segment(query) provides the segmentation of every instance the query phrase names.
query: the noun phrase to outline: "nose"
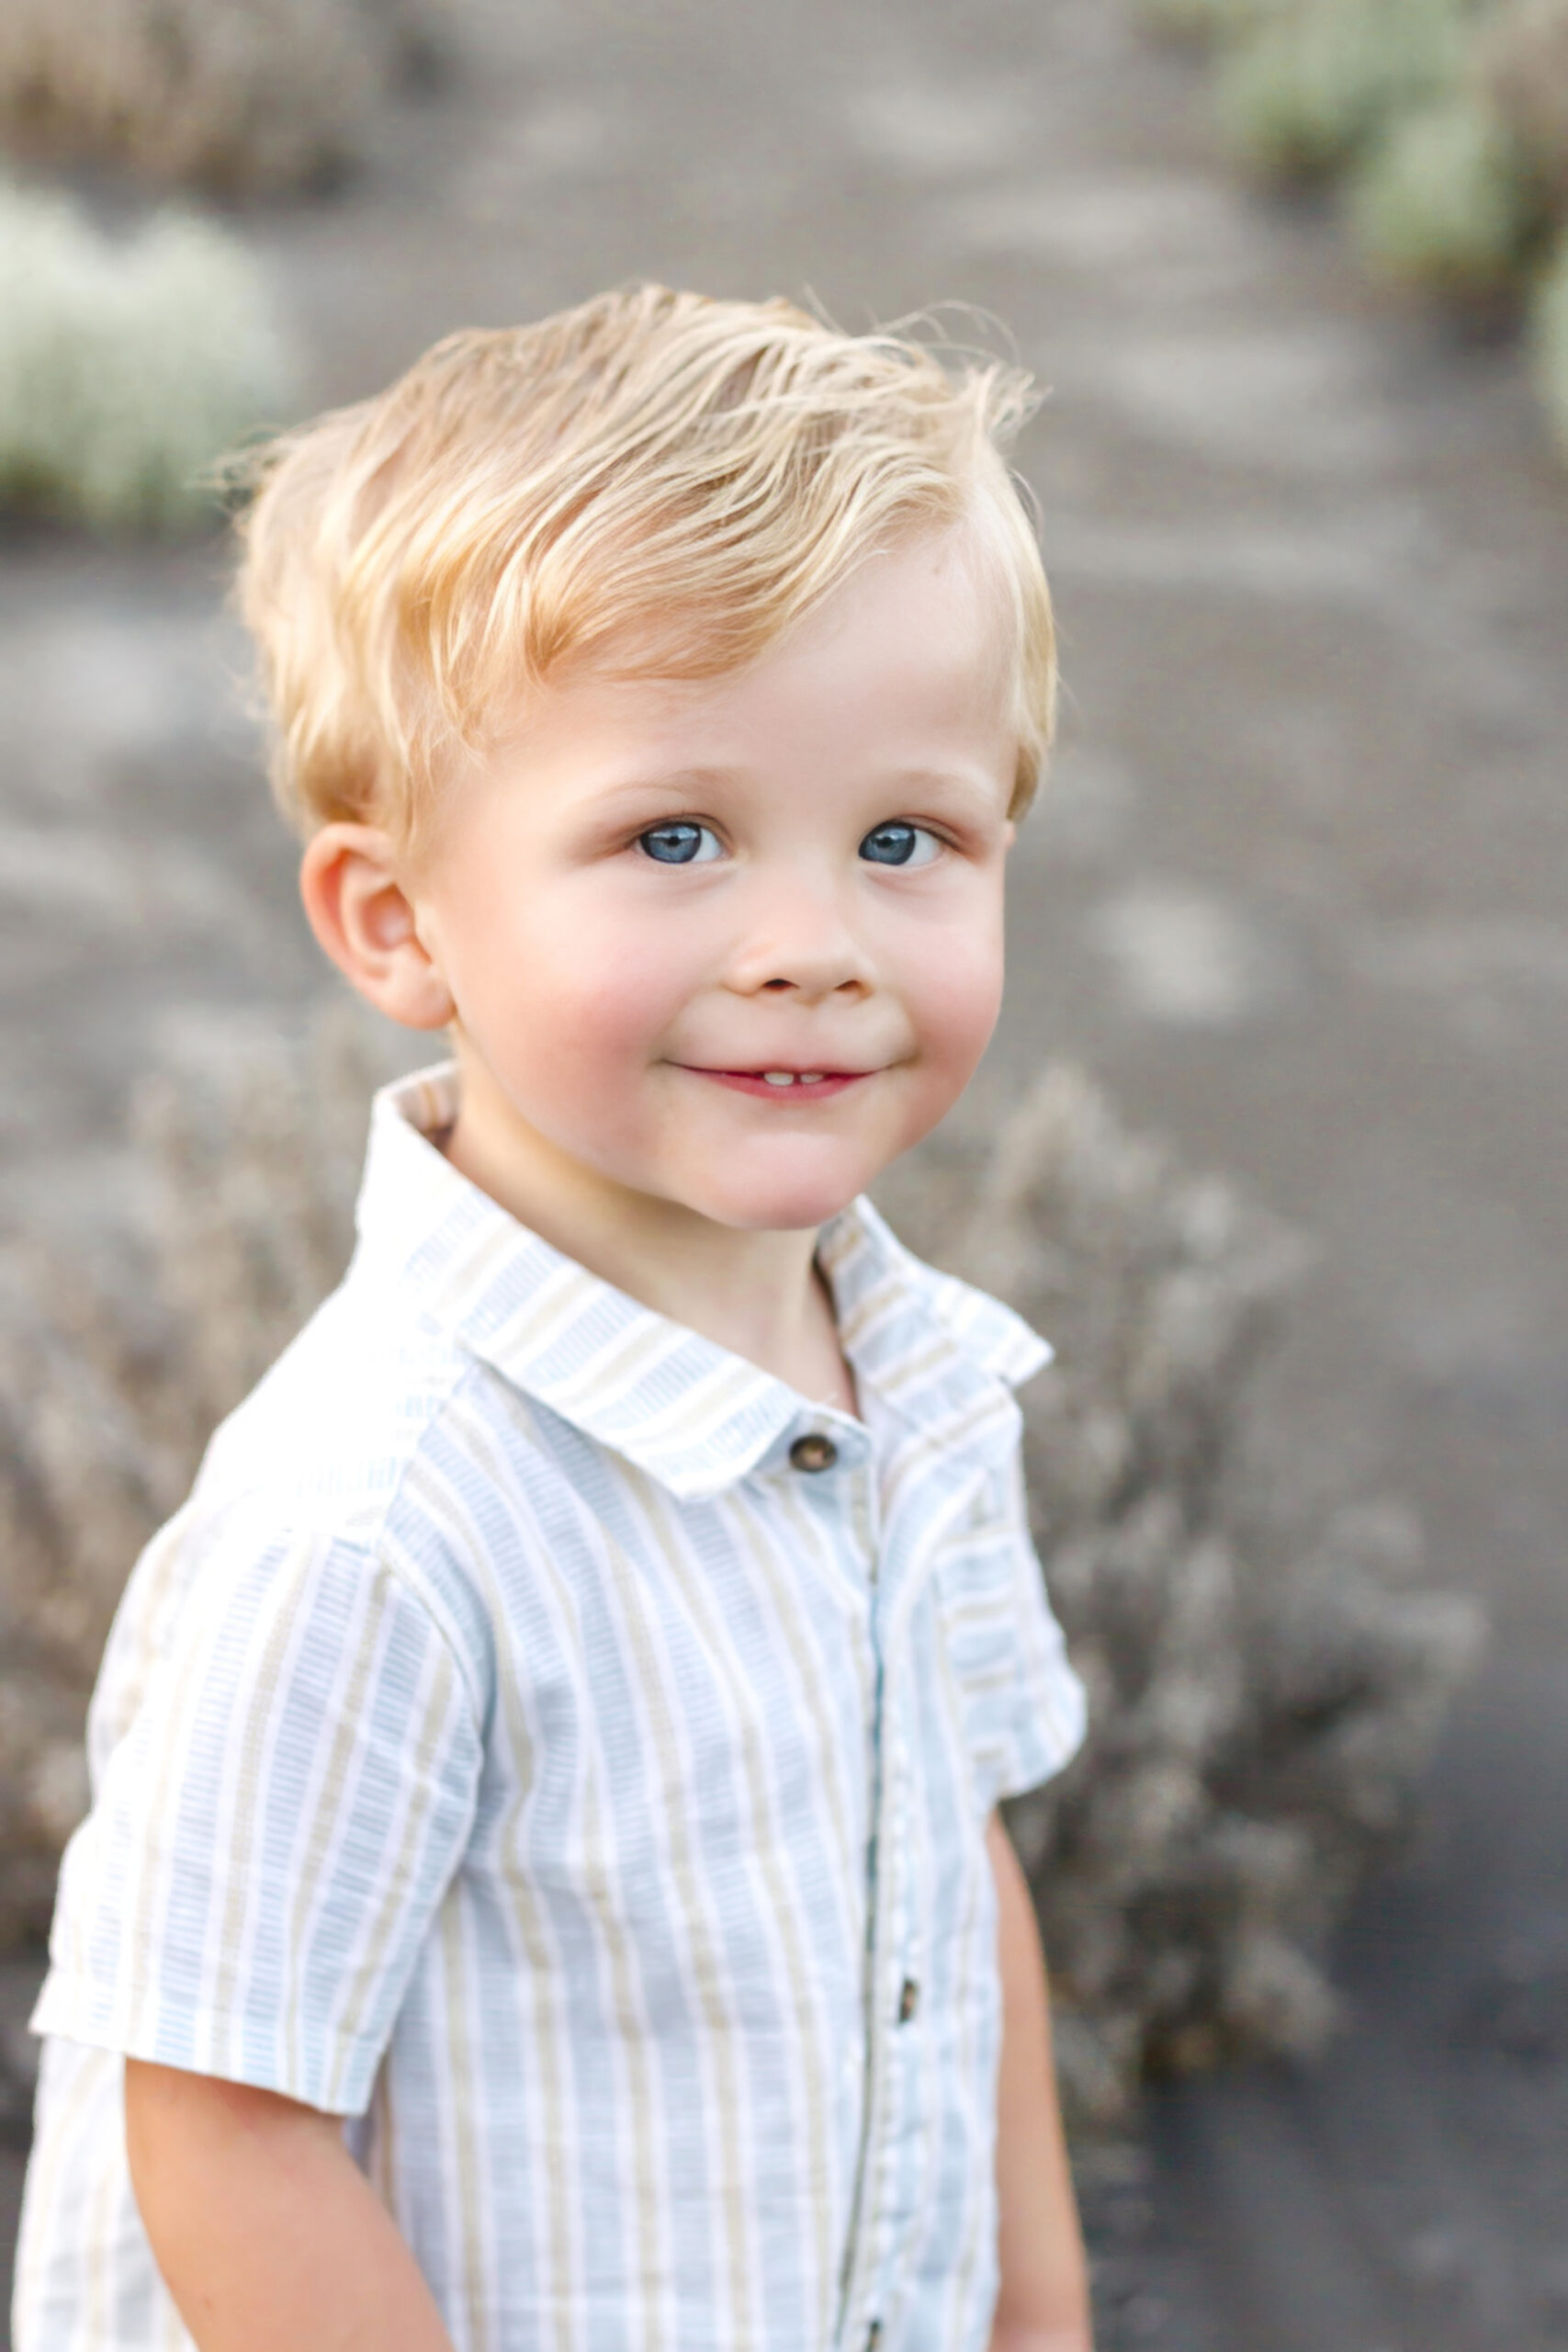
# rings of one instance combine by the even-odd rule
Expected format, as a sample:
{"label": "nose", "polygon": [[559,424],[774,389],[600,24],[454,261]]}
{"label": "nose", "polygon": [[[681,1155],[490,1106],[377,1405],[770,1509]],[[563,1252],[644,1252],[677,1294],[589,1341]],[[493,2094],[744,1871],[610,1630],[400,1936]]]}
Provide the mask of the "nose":
{"label": "nose", "polygon": [[837,892],[829,883],[799,876],[770,882],[752,906],[750,922],[732,957],[728,984],[739,994],[793,995],[807,1002],[818,1002],[841,992],[856,998],[870,992],[873,983],[872,963]]}

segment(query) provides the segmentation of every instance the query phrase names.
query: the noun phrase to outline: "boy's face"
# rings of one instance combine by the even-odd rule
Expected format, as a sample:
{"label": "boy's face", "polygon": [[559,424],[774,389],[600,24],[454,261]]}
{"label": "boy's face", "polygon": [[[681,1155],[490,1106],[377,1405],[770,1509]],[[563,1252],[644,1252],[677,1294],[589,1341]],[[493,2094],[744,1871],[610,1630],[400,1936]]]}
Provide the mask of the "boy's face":
{"label": "boy's face", "polygon": [[1003,877],[1017,752],[998,599],[957,534],[874,558],[795,633],[745,671],[695,683],[583,677],[538,696],[509,746],[457,787],[434,850],[409,888],[418,936],[451,993],[465,1077],[463,1123],[492,1167],[541,1138],[600,1180],[736,1228],[798,1230],[821,1225],[941,1119],[969,1079],[994,1027],[1001,995]]}

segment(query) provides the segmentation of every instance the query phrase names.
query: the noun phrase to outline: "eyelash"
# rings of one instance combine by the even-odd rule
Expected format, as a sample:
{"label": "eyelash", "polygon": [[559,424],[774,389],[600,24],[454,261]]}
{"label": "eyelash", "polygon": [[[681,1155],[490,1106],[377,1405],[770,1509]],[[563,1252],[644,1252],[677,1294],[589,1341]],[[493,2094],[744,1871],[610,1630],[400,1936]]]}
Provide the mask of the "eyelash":
{"label": "eyelash", "polygon": [[[712,863],[712,856],[702,853],[701,842],[703,837],[715,844],[715,855],[723,848],[714,830],[694,820],[671,820],[647,830],[637,837],[636,846],[653,862],[680,865]],[[690,854],[661,857],[649,844],[661,838],[672,842],[676,836],[699,836]]]}
{"label": "eyelash", "polygon": [[[865,862],[891,866],[898,870],[918,870],[931,864],[944,844],[940,837],[930,829],[906,820],[894,820],[872,829],[863,840],[859,849],[863,857],[869,843],[896,835],[912,836],[911,854],[904,857],[868,857]],[[923,844],[930,844],[929,854],[917,856],[914,852]]]}
{"label": "eyelash", "polygon": [[[674,866],[712,863],[723,849],[715,830],[694,820],[671,820],[640,832],[634,844],[651,861]],[[870,856],[864,862],[904,870],[919,870],[931,864],[945,843],[932,830],[904,820],[892,820],[874,828],[863,838],[859,852],[863,857],[868,843],[899,835],[912,836],[911,853],[904,857]],[[661,840],[678,854],[663,855],[650,844]],[[931,845],[927,854],[916,856],[915,853],[922,842]],[[704,841],[714,843],[712,853],[704,852]]]}

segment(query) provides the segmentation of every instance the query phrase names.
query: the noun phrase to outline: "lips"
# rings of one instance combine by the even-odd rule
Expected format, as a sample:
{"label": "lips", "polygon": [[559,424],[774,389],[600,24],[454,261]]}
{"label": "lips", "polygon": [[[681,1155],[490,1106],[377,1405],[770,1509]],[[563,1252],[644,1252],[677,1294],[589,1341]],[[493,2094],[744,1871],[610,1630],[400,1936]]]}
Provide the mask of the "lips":
{"label": "lips", "polygon": [[745,1070],[713,1069],[686,1064],[690,1074],[759,1099],[795,1102],[819,1102],[838,1096],[874,1073],[862,1071],[795,1070],[784,1069]]}

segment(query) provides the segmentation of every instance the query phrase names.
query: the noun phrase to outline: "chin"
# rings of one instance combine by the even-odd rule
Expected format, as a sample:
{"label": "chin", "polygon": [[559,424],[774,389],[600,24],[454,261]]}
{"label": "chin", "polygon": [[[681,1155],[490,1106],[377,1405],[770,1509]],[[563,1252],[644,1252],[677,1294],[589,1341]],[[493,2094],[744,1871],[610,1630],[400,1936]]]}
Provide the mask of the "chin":
{"label": "chin", "polygon": [[873,1170],[749,1170],[743,1165],[732,1168],[716,1181],[711,1178],[685,1193],[688,1204],[716,1223],[742,1231],[802,1231],[821,1227],[843,1211],[869,1182]]}

